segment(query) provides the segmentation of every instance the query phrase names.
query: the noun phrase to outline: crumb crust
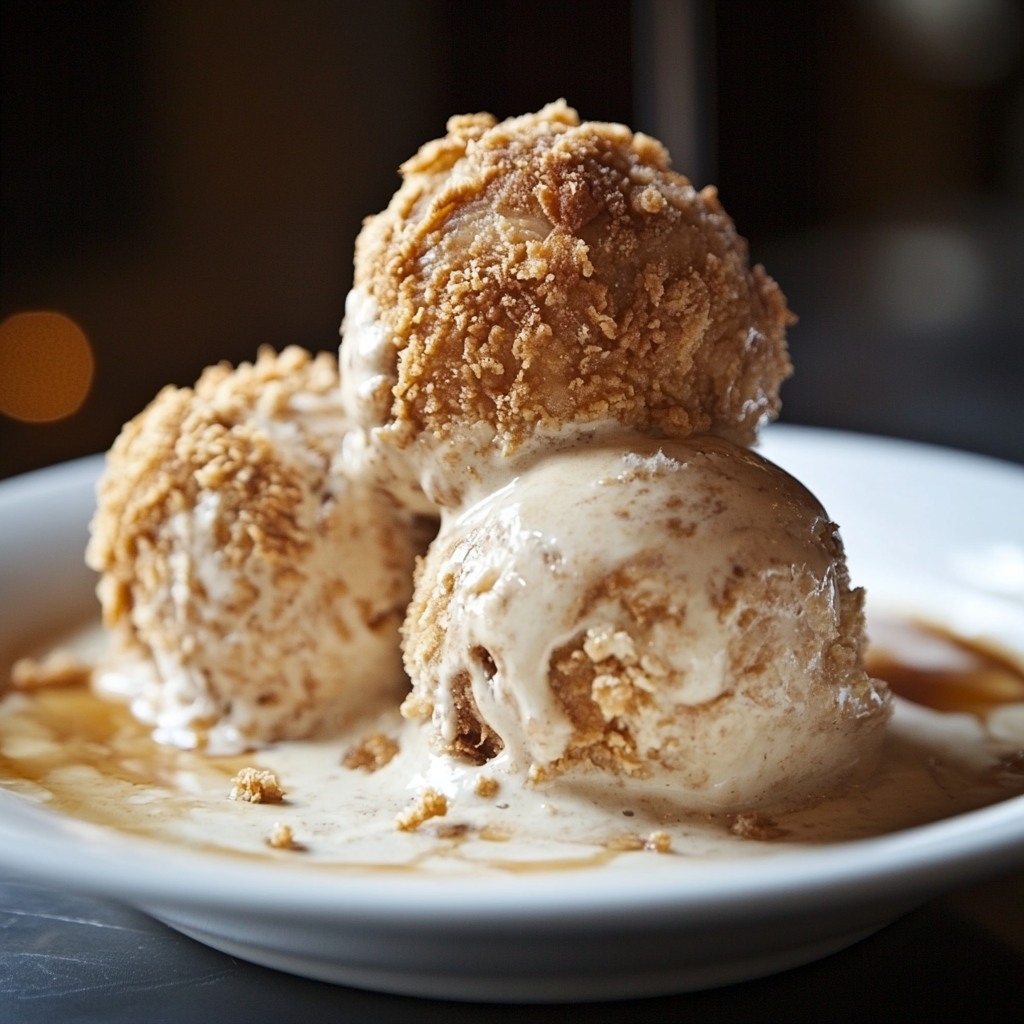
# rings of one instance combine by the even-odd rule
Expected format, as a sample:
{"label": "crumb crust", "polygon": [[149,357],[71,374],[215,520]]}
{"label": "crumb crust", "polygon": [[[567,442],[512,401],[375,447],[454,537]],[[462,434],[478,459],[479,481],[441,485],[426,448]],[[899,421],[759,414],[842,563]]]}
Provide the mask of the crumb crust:
{"label": "crumb crust", "polygon": [[780,290],[759,265],[750,269],[746,246],[711,186],[699,191],[670,168],[668,151],[656,140],[618,124],[580,121],[575,111],[559,100],[536,113],[497,123],[489,113],[452,117],[445,137],[428,143],[401,168],[404,182],[384,212],[367,220],[357,242],[355,283],[374,298],[391,341],[392,378],[376,381],[377,418],[406,444],[423,432],[443,440],[474,424],[487,423],[508,455],[536,428],[611,419],[648,434],[681,437],[711,431],[749,445],[760,422],[778,412],[778,386],[791,372],[784,330],[794,319]]}

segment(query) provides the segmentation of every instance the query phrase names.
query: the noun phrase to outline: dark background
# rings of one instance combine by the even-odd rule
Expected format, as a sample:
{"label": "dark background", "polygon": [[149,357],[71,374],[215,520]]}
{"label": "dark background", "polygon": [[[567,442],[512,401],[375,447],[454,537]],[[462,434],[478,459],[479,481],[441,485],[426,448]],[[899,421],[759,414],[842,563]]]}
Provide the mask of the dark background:
{"label": "dark background", "polygon": [[[442,133],[447,114],[485,108],[500,116],[522,113],[563,94],[586,117],[645,125],[634,94],[643,57],[633,46],[638,5],[623,1],[377,0],[373,4],[324,0],[3,0],[0,4],[0,318],[22,310],[55,309],[74,317],[90,337],[98,363],[92,392],[80,412],[55,424],[29,425],[0,416],[0,477],[101,449],[164,383],[189,384],[210,361],[251,359],[260,343],[334,349],[351,272],[352,243],[362,217],[383,207],[398,183],[396,168],[420,143]],[[912,437],[1024,461],[1024,74],[1020,58],[1020,7],[1010,0],[968,0],[936,5],[967,18],[953,27],[900,22],[907,0],[697,0],[708,178],[802,319],[790,336],[798,374],[783,390],[786,420]]]}
{"label": "dark background", "polygon": [[[64,311],[87,330],[98,364],[92,392],[80,412],[55,424],[29,425],[0,415],[0,477],[107,448],[121,426],[166,383],[189,384],[210,361],[251,359],[261,343],[333,350],[351,276],[352,245],[362,217],[383,207],[398,184],[396,169],[421,143],[442,133],[449,113],[485,109],[507,117],[564,95],[587,118],[625,121],[646,130],[643,10],[655,0],[373,0],[0,0],[0,319],[27,309]],[[930,9],[952,11],[953,23],[907,22],[908,0],[689,0],[697,38],[702,164],[678,169],[719,185],[723,202],[802,318],[790,335],[798,375],[784,387],[784,419],[949,444],[1024,462],[1024,70],[1021,59],[1021,5],[1013,0],[945,0]],[[842,954],[783,975],[707,993],[604,1006],[487,1008],[400,999],[308,982],[245,964],[202,947],[123,907],[0,880],[0,1020],[479,1020],[1021,1020],[1024,886],[1019,876],[934,903]]]}

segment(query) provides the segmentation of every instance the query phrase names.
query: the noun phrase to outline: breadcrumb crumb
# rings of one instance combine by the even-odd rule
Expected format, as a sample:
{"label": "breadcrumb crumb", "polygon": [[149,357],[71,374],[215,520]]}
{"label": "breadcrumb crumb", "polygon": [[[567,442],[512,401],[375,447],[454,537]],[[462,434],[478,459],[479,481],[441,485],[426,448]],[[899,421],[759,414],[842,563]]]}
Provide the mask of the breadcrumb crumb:
{"label": "breadcrumb crumb", "polygon": [[648,837],[644,845],[645,850],[664,854],[671,852],[672,841],[670,835],[663,831],[653,831]]}
{"label": "breadcrumb crumb", "polygon": [[50,687],[84,685],[90,680],[91,668],[66,651],[58,649],[50,653],[41,661],[31,658],[24,658],[17,661],[12,668],[10,680],[13,687],[18,690],[28,691]]}
{"label": "breadcrumb crumb", "polygon": [[267,840],[267,844],[273,848],[278,849],[288,849],[298,851],[306,849],[303,845],[295,841],[293,830],[289,824],[276,822]]}
{"label": "breadcrumb crumb", "polygon": [[416,830],[426,821],[434,817],[441,817],[447,814],[448,808],[447,798],[443,794],[428,788],[420,796],[416,802],[404,811],[398,814],[395,819],[395,825],[398,830],[411,832]]}
{"label": "breadcrumb crumb", "polygon": [[248,767],[240,770],[233,780],[233,787],[228,797],[233,800],[254,803],[279,803],[283,801],[284,792],[274,772]]}
{"label": "breadcrumb crumb", "polygon": [[351,770],[362,769],[369,773],[375,772],[389,763],[399,751],[399,745],[396,741],[381,733],[377,732],[369,735],[346,752],[342,760],[343,766]]}
{"label": "breadcrumb crumb", "polygon": [[474,786],[474,792],[479,796],[483,798],[490,798],[496,795],[500,789],[500,785],[494,778],[487,776],[481,775],[477,777]]}

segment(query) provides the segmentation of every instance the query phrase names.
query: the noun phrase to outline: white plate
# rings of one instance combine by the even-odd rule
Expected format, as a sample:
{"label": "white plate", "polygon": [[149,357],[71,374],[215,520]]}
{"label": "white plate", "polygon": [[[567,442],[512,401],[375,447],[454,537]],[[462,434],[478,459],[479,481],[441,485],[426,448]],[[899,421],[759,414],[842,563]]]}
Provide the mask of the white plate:
{"label": "white plate", "polygon": [[[132,903],[195,938],[240,957],[307,976],[390,992],[450,998],[515,1001],[587,1000],[650,995],[717,985],[778,971],[838,950],[945,889],[1024,862],[1024,797],[901,833],[800,852],[714,863],[628,855],[601,869],[477,877],[315,870],[204,853],[132,837],[50,813],[0,791],[0,866],[53,884],[101,893]],[[1024,653],[1024,469],[921,445],[778,425],[767,432],[762,451],[814,489],[843,529],[854,580],[868,585],[872,603],[925,613],[969,634],[988,635]],[[92,601],[93,577],[81,564],[99,459],[86,459],[0,483],[0,667],[55,626],[82,616]]]}

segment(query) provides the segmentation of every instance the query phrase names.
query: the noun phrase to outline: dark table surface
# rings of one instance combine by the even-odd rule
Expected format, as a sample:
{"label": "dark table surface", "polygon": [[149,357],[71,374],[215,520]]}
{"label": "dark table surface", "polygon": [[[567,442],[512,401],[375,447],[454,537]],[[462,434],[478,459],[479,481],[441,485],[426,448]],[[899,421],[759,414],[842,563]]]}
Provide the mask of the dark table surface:
{"label": "dark table surface", "polygon": [[508,1006],[452,1003],[382,995],[311,981],[242,962],[196,943],[133,909],[105,900],[66,893],[19,881],[0,879],[0,1022],[101,1022],[105,1024],[215,1021],[220,1024],[302,1021],[494,1022],[606,1022],[661,1021],[686,1022],[837,1021],[1024,1021],[1024,876],[1023,872],[959,892],[925,906],[851,948],[816,963],[769,978],[710,991],[627,1002],[552,1006]]}

